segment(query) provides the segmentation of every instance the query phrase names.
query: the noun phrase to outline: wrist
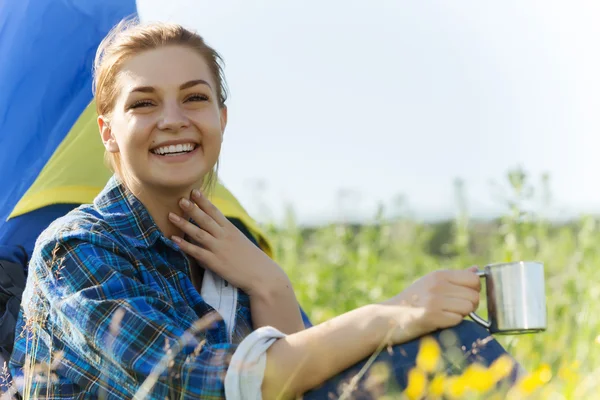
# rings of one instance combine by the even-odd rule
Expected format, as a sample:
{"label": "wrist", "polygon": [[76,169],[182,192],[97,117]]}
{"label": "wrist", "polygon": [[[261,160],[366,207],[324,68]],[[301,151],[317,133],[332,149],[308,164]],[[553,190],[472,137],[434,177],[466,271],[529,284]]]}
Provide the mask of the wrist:
{"label": "wrist", "polygon": [[384,340],[388,344],[400,344],[411,340],[419,336],[423,330],[421,323],[422,310],[406,305],[399,305],[385,302],[373,305],[373,310],[374,320],[373,324],[377,332],[376,336],[380,343]]}
{"label": "wrist", "polygon": [[283,270],[278,268],[270,270],[270,271],[262,277],[258,277],[253,284],[247,291],[248,295],[253,299],[269,303],[276,302],[278,298],[288,295],[290,291],[293,291],[291,282]]}
{"label": "wrist", "polygon": [[398,329],[397,322],[389,312],[389,308],[381,304],[370,304],[367,311],[370,316],[370,320],[369,324],[370,330],[369,335],[375,347],[385,344],[385,345],[392,344],[393,340],[394,332]]}

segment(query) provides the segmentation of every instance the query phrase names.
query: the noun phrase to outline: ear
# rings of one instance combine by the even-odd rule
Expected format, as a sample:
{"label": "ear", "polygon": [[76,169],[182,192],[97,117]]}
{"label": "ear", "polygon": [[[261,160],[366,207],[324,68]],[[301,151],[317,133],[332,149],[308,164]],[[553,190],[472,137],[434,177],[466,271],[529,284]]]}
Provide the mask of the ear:
{"label": "ear", "polygon": [[119,153],[119,148],[115,138],[114,137],[107,118],[104,116],[98,116],[97,122],[102,140],[105,147],[106,151],[113,153]]}
{"label": "ear", "polygon": [[227,123],[228,114],[228,110],[226,106],[223,106],[220,110],[220,118],[222,133],[222,140],[224,135],[224,134]]}

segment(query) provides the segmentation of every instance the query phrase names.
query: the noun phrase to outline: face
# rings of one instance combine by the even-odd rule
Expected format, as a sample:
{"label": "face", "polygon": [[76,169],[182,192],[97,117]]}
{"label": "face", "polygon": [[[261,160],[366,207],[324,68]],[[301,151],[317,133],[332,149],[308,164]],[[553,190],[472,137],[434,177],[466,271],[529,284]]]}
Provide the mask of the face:
{"label": "face", "polygon": [[204,58],[192,50],[184,47],[166,47],[143,52],[127,60],[118,74],[116,82],[118,93],[111,116],[100,116],[98,120],[101,133],[107,152],[118,153],[124,178],[130,185],[135,184],[140,189],[168,190],[180,192],[201,186],[204,176],[215,166],[219,155],[226,122],[226,109],[219,107],[216,87]]}

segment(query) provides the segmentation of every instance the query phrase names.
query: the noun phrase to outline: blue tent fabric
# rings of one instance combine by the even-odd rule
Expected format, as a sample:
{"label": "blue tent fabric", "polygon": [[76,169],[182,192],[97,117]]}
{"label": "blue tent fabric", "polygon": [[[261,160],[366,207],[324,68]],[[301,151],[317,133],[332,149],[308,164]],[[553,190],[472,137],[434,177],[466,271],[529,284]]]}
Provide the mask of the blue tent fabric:
{"label": "blue tent fabric", "polygon": [[67,214],[70,211],[80,204],[56,204],[43,207],[22,215],[12,218],[4,223],[0,228],[0,259],[12,260],[1,256],[8,251],[2,251],[2,246],[14,248],[19,246],[23,248],[28,257],[31,257],[37,237],[49,226],[52,221]]}
{"label": "blue tent fabric", "polygon": [[26,264],[31,254],[27,254],[23,247],[18,245],[0,245],[0,260],[1,260],[17,264]]}
{"label": "blue tent fabric", "polygon": [[0,228],[19,200],[35,180],[42,169],[92,98],[92,68],[97,46],[115,24],[124,18],[136,16],[137,12],[135,0],[10,0],[0,2],[0,91],[0,148],[2,152],[0,159]]}

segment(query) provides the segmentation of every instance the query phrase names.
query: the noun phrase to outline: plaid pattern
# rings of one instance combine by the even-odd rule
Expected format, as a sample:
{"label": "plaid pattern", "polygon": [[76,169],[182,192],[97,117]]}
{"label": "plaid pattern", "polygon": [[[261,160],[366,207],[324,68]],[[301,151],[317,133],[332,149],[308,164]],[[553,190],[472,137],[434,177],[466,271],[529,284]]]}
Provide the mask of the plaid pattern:
{"label": "plaid pattern", "polygon": [[[235,324],[231,342],[224,322],[220,319],[193,332],[215,310],[205,302],[190,280],[190,265],[183,252],[160,232],[145,208],[114,176],[92,204],[82,206],[56,221],[40,236],[33,254],[16,333],[17,337],[9,367],[14,380],[22,394],[28,387],[41,397],[55,399],[86,399],[90,398],[129,399],[145,385],[151,384],[144,398],[168,399],[224,399],[224,379],[231,357],[239,344],[252,330],[249,297],[239,289]],[[26,367],[36,365],[33,378]],[[162,370],[153,370],[162,364]]]}

